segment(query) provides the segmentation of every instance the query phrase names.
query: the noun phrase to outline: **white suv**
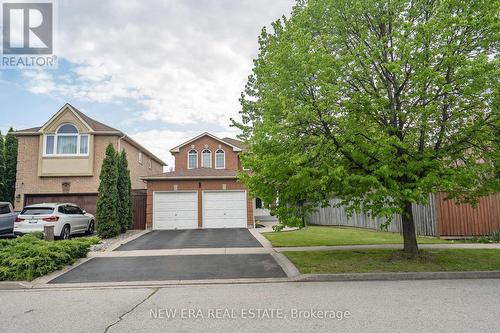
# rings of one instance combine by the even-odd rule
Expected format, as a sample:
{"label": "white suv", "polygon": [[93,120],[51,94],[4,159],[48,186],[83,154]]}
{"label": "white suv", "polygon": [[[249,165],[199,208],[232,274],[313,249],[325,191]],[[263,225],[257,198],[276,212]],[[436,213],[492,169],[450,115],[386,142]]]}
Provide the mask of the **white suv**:
{"label": "white suv", "polygon": [[85,233],[90,234],[94,233],[95,225],[95,219],[93,215],[87,213],[75,204],[67,203],[45,203],[26,206],[16,218],[14,226],[14,234],[19,235],[35,232],[43,232],[44,226],[48,224],[54,225],[54,235],[62,239],[67,239],[72,235],[78,233]]}

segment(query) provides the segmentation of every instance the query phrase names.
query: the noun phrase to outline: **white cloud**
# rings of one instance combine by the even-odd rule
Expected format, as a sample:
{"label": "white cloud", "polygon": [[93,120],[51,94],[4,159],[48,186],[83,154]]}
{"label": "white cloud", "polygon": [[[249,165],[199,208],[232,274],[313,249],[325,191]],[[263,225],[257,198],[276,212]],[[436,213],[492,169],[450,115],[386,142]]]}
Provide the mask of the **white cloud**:
{"label": "white cloud", "polygon": [[258,48],[257,39],[261,28],[284,14],[288,14],[294,2],[290,0],[269,1],[265,0],[228,0],[128,1],[93,1],[65,1],[59,3],[59,20],[60,56],[75,65],[72,70],[73,80],[66,80],[49,75],[28,86],[31,92],[43,94],[52,93],[92,102],[113,102],[119,99],[131,99],[143,108],[140,117],[144,120],[156,120],[164,123],[180,125],[202,123],[227,127],[229,118],[235,116],[240,108],[238,98],[252,67],[252,59],[256,56]]}

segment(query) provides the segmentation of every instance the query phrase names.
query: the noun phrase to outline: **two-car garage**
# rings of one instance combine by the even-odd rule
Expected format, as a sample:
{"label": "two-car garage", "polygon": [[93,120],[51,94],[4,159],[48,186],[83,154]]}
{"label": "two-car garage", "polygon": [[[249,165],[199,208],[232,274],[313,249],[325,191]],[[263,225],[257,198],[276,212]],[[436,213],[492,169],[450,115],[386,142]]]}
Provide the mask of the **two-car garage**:
{"label": "two-car garage", "polygon": [[152,226],[154,230],[177,229],[218,228],[246,228],[249,220],[247,209],[248,198],[246,190],[224,190],[180,191],[154,191],[152,194],[153,198],[152,211]]}

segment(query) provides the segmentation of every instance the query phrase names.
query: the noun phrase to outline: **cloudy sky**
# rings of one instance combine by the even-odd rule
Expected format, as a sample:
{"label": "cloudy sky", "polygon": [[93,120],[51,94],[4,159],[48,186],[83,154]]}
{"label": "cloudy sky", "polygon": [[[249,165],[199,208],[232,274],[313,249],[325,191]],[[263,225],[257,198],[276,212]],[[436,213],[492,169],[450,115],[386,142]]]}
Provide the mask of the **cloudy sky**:
{"label": "cloudy sky", "polygon": [[56,70],[0,70],[0,129],[3,133],[10,126],[19,129],[41,125],[67,101],[94,118],[126,132],[171,165],[172,160],[168,150],[179,143],[206,130],[220,136],[235,135],[234,129],[229,127],[229,117],[236,117],[240,108],[238,100],[258,51],[257,38],[262,28],[291,10],[295,0],[126,0],[59,0],[58,55],[60,64]]}

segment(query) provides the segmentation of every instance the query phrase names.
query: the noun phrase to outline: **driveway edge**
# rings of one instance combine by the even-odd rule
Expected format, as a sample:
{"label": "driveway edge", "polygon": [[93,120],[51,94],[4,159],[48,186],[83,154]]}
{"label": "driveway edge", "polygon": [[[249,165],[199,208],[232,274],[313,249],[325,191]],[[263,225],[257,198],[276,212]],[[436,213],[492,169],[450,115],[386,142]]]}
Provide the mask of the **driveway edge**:
{"label": "driveway edge", "polygon": [[454,272],[403,272],[381,273],[349,273],[327,274],[304,274],[292,279],[296,282],[315,282],[338,281],[375,281],[373,280],[386,281],[413,280],[426,280],[457,279],[500,279],[500,271],[474,271],[458,272]]}

